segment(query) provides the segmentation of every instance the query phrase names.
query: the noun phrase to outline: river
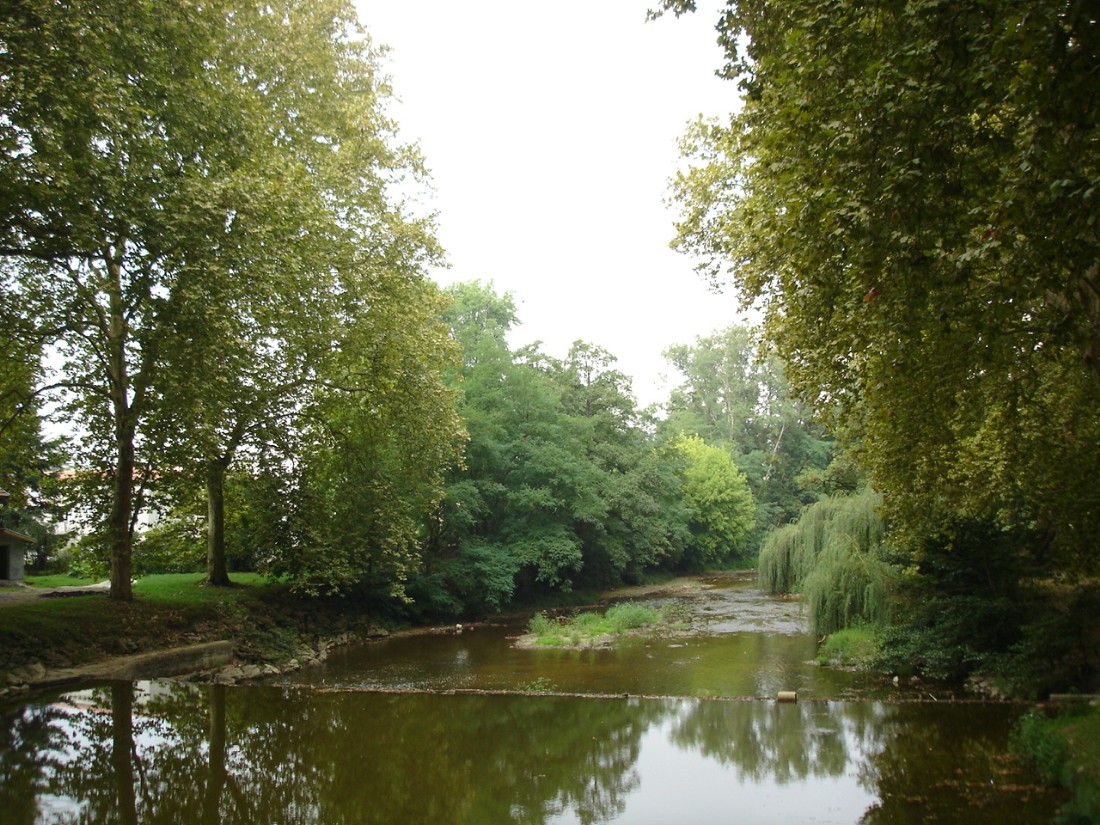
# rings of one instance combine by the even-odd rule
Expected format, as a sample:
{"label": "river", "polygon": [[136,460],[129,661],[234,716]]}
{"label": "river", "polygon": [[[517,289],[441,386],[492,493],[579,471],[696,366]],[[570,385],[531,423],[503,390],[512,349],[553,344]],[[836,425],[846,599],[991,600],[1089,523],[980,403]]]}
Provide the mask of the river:
{"label": "river", "polygon": [[[1060,799],[1006,756],[1008,733],[1022,706],[956,701],[929,685],[896,687],[811,663],[816,641],[806,632],[796,604],[766,597],[748,580],[724,580],[682,597],[696,615],[692,634],[636,639],[604,651],[518,650],[512,643],[521,626],[505,624],[457,633],[416,635],[348,648],[317,667],[285,677],[282,684],[228,687],[177,682],[119,683],[36,698],[5,713],[0,728],[0,821],[6,823],[537,823],[900,823],[1049,822]],[[773,701],[779,690],[798,692],[795,704]]]}

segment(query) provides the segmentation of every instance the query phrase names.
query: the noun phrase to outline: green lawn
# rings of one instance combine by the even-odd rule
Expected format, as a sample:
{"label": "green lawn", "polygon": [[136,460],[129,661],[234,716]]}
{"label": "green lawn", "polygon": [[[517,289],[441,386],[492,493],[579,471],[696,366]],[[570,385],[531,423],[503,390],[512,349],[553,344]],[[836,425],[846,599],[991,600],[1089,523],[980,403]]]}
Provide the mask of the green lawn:
{"label": "green lawn", "polygon": [[26,584],[36,587],[45,588],[53,588],[67,586],[80,586],[94,584],[95,580],[82,578],[65,574],[52,574],[50,575],[27,575],[24,580]]}

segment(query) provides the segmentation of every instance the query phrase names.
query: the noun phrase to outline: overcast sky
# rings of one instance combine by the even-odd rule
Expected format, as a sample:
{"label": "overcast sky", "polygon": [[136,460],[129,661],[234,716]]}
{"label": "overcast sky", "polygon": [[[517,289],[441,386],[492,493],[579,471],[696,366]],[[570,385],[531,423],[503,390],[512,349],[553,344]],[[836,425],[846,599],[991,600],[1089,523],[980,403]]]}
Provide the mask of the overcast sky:
{"label": "overcast sky", "polygon": [[684,256],[669,250],[674,214],[664,203],[668,181],[678,164],[678,137],[699,114],[720,115],[735,107],[736,85],[713,76],[723,59],[714,35],[718,4],[703,0],[696,15],[645,22],[650,0],[559,0],[554,3],[508,0],[461,3],[452,0],[357,0],[361,18],[375,40],[392,48],[386,63],[400,104],[394,109],[405,139],[420,143],[435,183],[434,207],[439,213],[439,236],[452,267],[433,274],[441,284],[479,279],[515,296],[522,325],[511,342],[516,345],[543,340],[543,351],[561,358],[576,338],[600,345],[618,358],[618,368],[634,378],[635,393],[643,404],[663,400],[667,392],[660,376],[671,372],[660,352],[673,343],[687,343],[739,319],[735,298],[710,292]]}

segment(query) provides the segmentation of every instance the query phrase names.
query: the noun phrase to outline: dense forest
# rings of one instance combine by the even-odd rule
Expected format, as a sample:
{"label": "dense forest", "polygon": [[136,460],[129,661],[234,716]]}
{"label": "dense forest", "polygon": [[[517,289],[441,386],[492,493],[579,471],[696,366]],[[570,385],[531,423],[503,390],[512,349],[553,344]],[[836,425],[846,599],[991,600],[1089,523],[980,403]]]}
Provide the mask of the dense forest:
{"label": "dense forest", "polygon": [[[760,331],[736,325],[668,345],[665,355],[679,382],[661,406],[640,410],[613,353],[579,340],[562,359],[509,341],[518,321],[514,297],[476,279],[441,289],[427,275],[443,256],[433,224],[402,197],[427,174],[417,146],[400,142],[378,51],[344,0],[100,5],[22,0],[0,12],[0,486],[12,494],[8,525],[38,538],[39,564],[110,577],[112,599],[129,600],[135,574],[204,569],[212,586],[245,569],[283,578],[304,593],[360,598],[423,619],[467,617],[663,573],[759,565],[761,581],[776,592],[800,592],[818,633],[874,627],[883,667],[955,678],[993,670],[1025,692],[1089,683],[1098,671],[1096,560],[1100,532],[1100,243],[1098,232],[1100,22],[1085,4],[1052,0],[969,5],[925,0],[902,4],[729,2],[716,26],[744,105],[727,121],[700,120],[683,138],[683,170],[672,184],[678,248],[699,258],[702,274],[763,313]],[[693,12],[691,0],[666,0],[654,14]]]}

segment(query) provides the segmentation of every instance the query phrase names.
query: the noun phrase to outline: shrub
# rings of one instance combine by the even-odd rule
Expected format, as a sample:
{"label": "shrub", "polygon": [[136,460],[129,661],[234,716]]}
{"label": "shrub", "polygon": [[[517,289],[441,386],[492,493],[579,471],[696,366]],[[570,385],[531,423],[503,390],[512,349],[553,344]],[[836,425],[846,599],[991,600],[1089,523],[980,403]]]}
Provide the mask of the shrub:
{"label": "shrub", "polygon": [[628,630],[645,626],[656,622],[658,618],[656,611],[646,606],[630,603],[624,603],[613,606],[607,610],[605,618],[615,633],[622,633]]}
{"label": "shrub", "polygon": [[538,612],[529,619],[527,627],[529,633],[533,635],[541,637],[550,635],[556,632],[559,628],[558,623],[551,619],[543,612]]}
{"label": "shrub", "polygon": [[817,663],[824,665],[853,666],[868,662],[873,658],[878,648],[878,633],[873,627],[859,626],[844,629],[830,634],[818,652]]}

